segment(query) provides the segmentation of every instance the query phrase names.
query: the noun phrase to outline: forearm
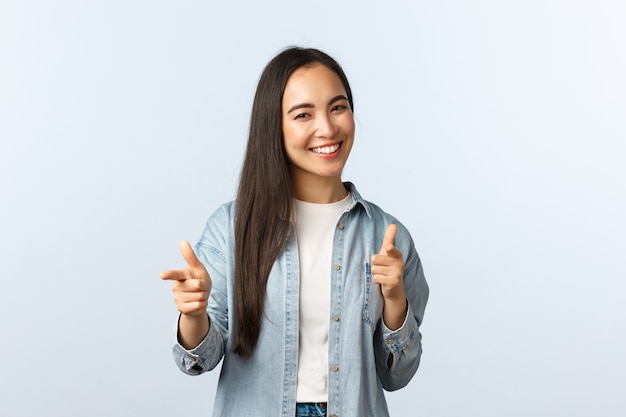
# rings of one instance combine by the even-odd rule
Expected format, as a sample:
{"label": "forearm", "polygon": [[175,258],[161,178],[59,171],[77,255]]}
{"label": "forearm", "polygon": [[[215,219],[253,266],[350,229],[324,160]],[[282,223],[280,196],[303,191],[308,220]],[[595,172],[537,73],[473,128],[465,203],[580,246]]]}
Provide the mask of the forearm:
{"label": "forearm", "polygon": [[209,319],[207,314],[203,314],[191,316],[185,314],[181,314],[179,319],[178,328],[178,341],[184,348],[190,350],[196,348],[208,334],[210,324]]}
{"label": "forearm", "polygon": [[408,303],[405,297],[401,297],[394,299],[384,299],[383,316],[383,321],[385,325],[389,330],[394,331],[402,327],[406,317],[408,305]]}
{"label": "forearm", "polygon": [[411,379],[415,373],[419,365],[421,354],[421,336],[418,325],[410,305],[407,308],[406,320],[400,328],[395,331],[390,331],[385,324],[380,324],[378,336],[374,344],[376,359],[377,372],[381,380],[384,389],[390,391],[404,387]]}

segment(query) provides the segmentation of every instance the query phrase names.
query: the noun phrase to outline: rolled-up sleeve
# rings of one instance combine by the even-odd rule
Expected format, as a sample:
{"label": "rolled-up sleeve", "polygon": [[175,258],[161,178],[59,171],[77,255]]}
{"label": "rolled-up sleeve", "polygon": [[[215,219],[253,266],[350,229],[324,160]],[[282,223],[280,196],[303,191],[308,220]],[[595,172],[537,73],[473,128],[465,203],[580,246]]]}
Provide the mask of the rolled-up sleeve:
{"label": "rolled-up sleeve", "polygon": [[191,375],[198,375],[204,372],[212,370],[219,362],[223,355],[223,339],[219,331],[212,324],[206,336],[198,346],[190,351],[186,349],[178,342],[178,321],[174,331],[173,351],[174,359],[181,372]]}
{"label": "rolled-up sleeve", "polygon": [[384,389],[390,391],[396,390],[406,386],[418,369],[422,352],[421,335],[419,328],[422,322],[426,304],[428,299],[429,289],[424,276],[420,260],[413,248],[412,255],[405,266],[404,277],[404,284],[408,303],[407,314],[403,324],[399,329],[392,331],[386,327],[381,318],[378,326],[377,333],[379,337],[375,338],[375,354],[377,371]]}
{"label": "rolled-up sleeve", "polygon": [[180,370],[189,375],[197,375],[215,368],[224,355],[228,340],[228,279],[232,272],[232,266],[227,260],[224,250],[230,244],[226,228],[230,224],[228,220],[229,211],[227,206],[221,206],[209,219],[200,240],[194,249],[198,258],[206,268],[212,282],[207,311],[210,324],[208,333],[199,345],[193,349],[187,350],[180,344],[178,339],[179,329],[177,320],[174,331],[173,339],[173,357]]}

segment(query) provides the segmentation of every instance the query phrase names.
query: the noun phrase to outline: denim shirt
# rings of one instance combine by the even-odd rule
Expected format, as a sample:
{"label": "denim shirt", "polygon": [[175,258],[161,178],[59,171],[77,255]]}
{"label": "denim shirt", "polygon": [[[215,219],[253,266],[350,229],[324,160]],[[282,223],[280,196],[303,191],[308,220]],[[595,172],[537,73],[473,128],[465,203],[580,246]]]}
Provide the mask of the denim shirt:
{"label": "denim shirt", "polygon": [[[392,391],[406,386],[418,368],[422,351],[420,329],[429,291],[412,238],[404,226],[377,206],[362,199],[353,184],[345,183],[353,198],[353,203],[340,219],[335,230],[332,253],[330,314],[329,323],[328,416],[347,417],[382,417],[389,416],[383,390]],[[211,370],[223,359],[213,412],[214,417],[250,417],[254,416],[291,417],[295,416],[298,353],[299,266],[297,242],[294,237],[275,261],[268,280],[260,337],[251,358],[242,358],[232,352],[234,313],[234,201],[220,207],[209,219],[195,250],[198,257],[206,267],[212,280],[208,309],[210,329],[204,340],[193,350],[187,350],[180,345],[175,335],[173,352],[176,363],[183,372],[194,376]],[[407,316],[401,328],[391,332],[384,324],[382,318],[383,300],[379,285],[372,282],[371,256],[379,251],[387,226],[393,222],[398,226],[395,245],[404,256],[404,284],[408,302]]]}

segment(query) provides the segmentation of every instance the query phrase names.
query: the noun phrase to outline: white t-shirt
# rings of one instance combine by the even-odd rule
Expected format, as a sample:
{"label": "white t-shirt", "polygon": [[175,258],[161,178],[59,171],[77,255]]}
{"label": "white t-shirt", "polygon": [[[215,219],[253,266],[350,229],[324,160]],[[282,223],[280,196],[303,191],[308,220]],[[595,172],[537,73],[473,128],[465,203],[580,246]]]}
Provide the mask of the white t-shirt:
{"label": "white t-shirt", "polygon": [[327,402],[328,394],[328,340],[330,313],[330,283],[333,240],[337,224],[343,212],[347,210],[353,200],[349,193],[343,200],[328,204],[317,204],[294,200],[294,212],[293,219],[297,238],[300,268],[299,337],[298,372],[296,402]]}

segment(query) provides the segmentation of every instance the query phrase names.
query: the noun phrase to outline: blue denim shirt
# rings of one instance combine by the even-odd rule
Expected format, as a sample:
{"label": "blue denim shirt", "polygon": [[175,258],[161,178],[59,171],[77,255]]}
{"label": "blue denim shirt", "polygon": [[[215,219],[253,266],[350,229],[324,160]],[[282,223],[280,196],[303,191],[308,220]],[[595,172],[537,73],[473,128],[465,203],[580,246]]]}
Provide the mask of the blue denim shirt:
{"label": "blue denim shirt", "polygon": [[[328,385],[328,415],[342,417],[383,417],[389,415],[382,389],[390,391],[405,387],[419,367],[421,352],[421,335],[419,331],[429,292],[412,238],[404,226],[377,206],[362,199],[352,184],[345,183],[353,198],[353,204],[341,217],[335,230],[332,257]],[[195,349],[187,351],[175,339],[173,352],[176,363],[183,372],[194,376],[210,370],[223,360],[213,411],[215,417],[250,417],[254,416],[291,417],[295,416],[298,351],[299,266],[297,242],[294,237],[277,259],[269,276],[260,336],[252,357],[244,359],[232,352],[232,338],[234,302],[233,297],[234,263],[234,202],[220,207],[209,219],[195,250],[200,260],[206,267],[213,282],[208,308],[211,325],[208,335]],[[371,256],[379,251],[386,228],[391,222],[398,225],[395,244],[404,255],[404,284],[408,302],[408,312],[402,327],[395,331],[389,330],[382,321],[383,298],[378,284],[372,283]]]}

